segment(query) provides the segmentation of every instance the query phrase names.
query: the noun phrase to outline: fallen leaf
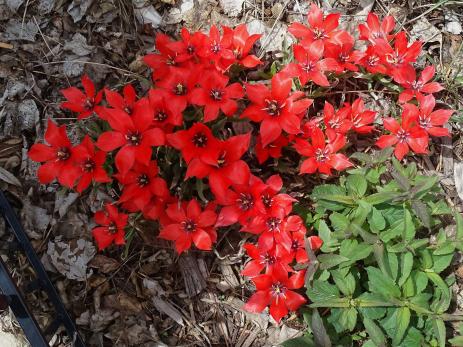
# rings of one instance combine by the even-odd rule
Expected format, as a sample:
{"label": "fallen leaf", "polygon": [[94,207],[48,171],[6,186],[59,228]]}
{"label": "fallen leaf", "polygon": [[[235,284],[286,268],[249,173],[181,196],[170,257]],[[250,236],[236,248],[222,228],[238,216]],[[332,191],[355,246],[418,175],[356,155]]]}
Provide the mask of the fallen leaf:
{"label": "fallen leaf", "polygon": [[101,272],[106,274],[114,271],[120,267],[120,264],[116,259],[104,256],[105,255],[98,254],[90,261],[89,266],[97,269]]}
{"label": "fallen leaf", "polygon": [[231,17],[235,17],[239,15],[241,13],[244,1],[245,0],[219,0],[219,2],[223,10],[227,15]]}
{"label": "fallen leaf", "polygon": [[21,187],[22,186],[19,180],[10,172],[2,167],[0,167],[0,179],[9,184],[15,185],[19,187]]}
{"label": "fallen leaf", "polygon": [[85,281],[92,272],[87,273],[87,268],[88,264],[95,255],[96,254],[96,250],[92,242],[81,239],[68,242],[61,241],[58,237],[53,241],[49,241],[48,246],[47,253],[50,257],[50,260],[57,271],[67,277],[67,278],[79,281]]}
{"label": "fallen leaf", "polygon": [[87,40],[86,39],[82,34],[78,33],[75,33],[71,40],[66,42],[63,48],[63,49],[67,51],[71,51],[75,54],[79,56],[84,56],[88,55],[92,52],[94,47],[87,44]]}
{"label": "fallen leaf", "polygon": [[455,186],[459,197],[463,202],[463,162],[455,162],[454,165],[454,176]]}
{"label": "fallen leaf", "polygon": [[156,309],[160,312],[165,314],[168,316],[180,325],[184,327],[183,319],[181,313],[169,302],[165,300],[158,296],[154,296],[152,299],[153,304]]}

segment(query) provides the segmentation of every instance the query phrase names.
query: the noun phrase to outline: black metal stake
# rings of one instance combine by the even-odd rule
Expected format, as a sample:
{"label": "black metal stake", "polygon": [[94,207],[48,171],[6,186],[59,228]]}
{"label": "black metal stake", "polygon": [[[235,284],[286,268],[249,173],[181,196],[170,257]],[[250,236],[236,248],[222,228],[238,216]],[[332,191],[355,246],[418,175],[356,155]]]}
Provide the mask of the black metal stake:
{"label": "black metal stake", "polygon": [[[0,211],[4,218],[7,228],[11,229],[20,247],[24,252],[28,260],[35,271],[37,278],[33,286],[29,289],[33,290],[38,287],[46,293],[56,312],[56,316],[47,333],[54,333],[60,325],[63,325],[67,333],[72,340],[75,347],[85,347],[83,340],[79,334],[73,321],[66,310],[61,300],[31,244],[13,209],[2,191],[0,191]],[[0,261],[0,290],[7,299],[8,303],[16,317],[32,347],[36,347],[49,346],[40,327],[26,306],[24,299],[16,286],[3,261]]]}

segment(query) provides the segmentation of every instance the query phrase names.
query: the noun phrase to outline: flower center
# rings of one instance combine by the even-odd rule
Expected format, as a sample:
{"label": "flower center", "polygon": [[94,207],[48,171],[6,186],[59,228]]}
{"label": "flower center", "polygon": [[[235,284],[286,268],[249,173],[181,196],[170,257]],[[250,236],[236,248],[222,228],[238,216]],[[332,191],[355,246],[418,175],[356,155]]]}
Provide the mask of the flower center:
{"label": "flower center", "polygon": [[93,99],[89,98],[86,98],[85,103],[84,101],[84,106],[85,110],[89,111],[90,110],[94,107],[94,103]]}
{"label": "flower center", "polygon": [[323,39],[328,37],[325,32],[322,28],[314,28],[312,29],[313,33],[313,36],[315,40],[318,40]]}
{"label": "flower center", "polygon": [[285,294],[287,289],[284,285],[279,282],[272,284],[271,290],[272,296],[277,297],[285,297]]}
{"label": "flower center", "polygon": [[267,219],[266,224],[268,229],[273,232],[274,231],[278,230],[281,223],[281,221],[279,218],[275,217],[271,217]]}
{"label": "flower center", "polygon": [[144,187],[148,185],[150,182],[150,181],[149,177],[145,174],[142,174],[137,177],[137,183],[140,187]]}
{"label": "flower center", "polygon": [[188,54],[193,55],[195,53],[196,49],[194,45],[190,44],[188,44],[187,49],[186,48]]}
{"label": "flower center", "polygon": [[211,51],[215,54],[217,54],[221,49],[221,48],[220,44],[214,41],[211,45],[210,48]]}
{"label": "flower center", "polygon": [[267,112],[270,115],[274,117],[275,117],[279,116],[284,105],[279,105],[278,101],[274,100],[265,100],[266,106],[263,110]]}
{"label": "flower center", "polygon": [[94,161],[91,159],[89,158],[85,160],[83,164],[83,171],[88,173],[93,171],[94,170],[96,165]]}
{"label": "flower center", "polygon": [[185,232],[190,233],[195,231],[196,229],[196,224],[193,220],[190,219],[183,221],[181,224]]}
{"label": "flower center", "polygon": [[221,101],[223,96],[223,91],[218,89],[212,89],[210,92],[210,96],[213,100],[217,101]]}
{"label": "flower center", "polygon": [[341,119],[340,121],[339,117],[335,117],[337,118],[334,118],[328,121],[328,125],[329,124],[331,128],[335,129],[339,128],[341,124]]}
{"label": "flower center", "polygon": [[373,39],[377,39],[385,37],[384,36],[382,32],[372,32],[371,35]]}
{"label": "flower center", "polygon": [[404,130],[402,129],[400,129],[397,133],[397,135],[396,135],[400,143],[406,142],[410,134]]}
{"label": "flower center", "polygon": [[175,86],[173,91],[175,95],[180,95],[178,96],[185,95],[187,92],[187,87],[183,84],[179,82],[176,86]]}
{"label": "flower center", "polygon": [[291,245],[291,249],[295,251],[296,250],[298,250],[300,248],[299,241],[297,240],[293,240]]}
{"label": "flower center", "polygon": [[226,153],[224,150],[219,156],[217,160],[217,166],[220,168],[224,166],[225,166],[226,162]]}
{"label": "flower center", "polygon": [[402,64],[404,59],[403,58],[398,52],[393,53],[395,54],[386,54],[386,61],[391,64],[393,65],[397,65]]}
{"label": "flower center", "polygon": [[116,226],[115,222],[111,222],[108,226],[108,230],[109,234],[114,235],[117,231],[117,224]]}
{"label": "flower center", "polygon": [[426,129],[430,128],[431,126],[431,120],[429,116],[421,115],[419,117],[419,124],[421,128]]}
{"label": "flower center", "polygon": [[132,146],[136,146],[140,145],[142,137],[140,133],[137,131],[133,132],[130,132],[126,134],[126,139],[130,145],[131,144]]}
{"label": "flower center", "polygon": [[208,139],[206,135],[202,132],[199,132],[195,134],[192,139],[193,144],[197,147],[203,148],[207,145]]}
{"label": "flower center", "polygon": [[266,195],[263,195],[261,199],[262,201],[262,202],[266,208],[270,208],[272,205],[273,200],[271,196],[268,194],[264,194]]}
{"label": "flower center", "polygon": [[308,73],[314,70],[315,66],[316,66],[314,62],[312,61],[308,61],[303,64],[301,64],[301,66],[302,70],[306,73]]}
{"label": "flower center", "polygon": [[328,149],[325,148],[325,149],[318,148],[315,152],[315,160],[318,162],[324,163],[325,162],[329,159],[329,153]]}
{"label": "flower center", "polygon": [[368,57],[367,61],[367,65],[371,67],[373,67],[377,65],[379,61],[379,57],[375,55],[372,55]]}
{"label": "flower center", "polygon": [[266,254],[261,256],[262,260],[261,262],[267,266],[272,265],[276,263],[276,257],[268,254],[268,253]]}
{"label": "flower center", "polygon": [[166,59],[166,64],[171,66],[175,66],[176,65],[175,58],[169,55]]}
{"label": "flower center", "polygon": [[350,57],[350,55],[346,53],[342,52],[341,54],[340,52],[338,59],[339,57],[339,61],[344,63],[348,61]]}
{"label": "flower center", "polygon": [[65,147],[60,147],[62,148],[59,148],[56,154],[59,161],[65,161],[70,158],[70,153],[69,148]]}
{"label": "flower center", "polygon": [[418,81],[414,81],[411,85],[412,89],[418,91],[423,87],[423,82]]}
{"label": "flower center", "polygon": [[254,203],[254,201],[252,195],[248,193],[241,193],[237,201],[238,204],[240,209],[244,211],[247,211],[253,207]]}
{"label": "flower center", "polygon": [[131,106],[126,104],[124,108],[124,112],[130,115],[130,113],[131,115],[133,110]]}
{"label": "flower center", "polygon": [[154,116],[154,120],[158,122],[162,122],[166,120],[168,117],[167,113],[163,110],[159,110]]}

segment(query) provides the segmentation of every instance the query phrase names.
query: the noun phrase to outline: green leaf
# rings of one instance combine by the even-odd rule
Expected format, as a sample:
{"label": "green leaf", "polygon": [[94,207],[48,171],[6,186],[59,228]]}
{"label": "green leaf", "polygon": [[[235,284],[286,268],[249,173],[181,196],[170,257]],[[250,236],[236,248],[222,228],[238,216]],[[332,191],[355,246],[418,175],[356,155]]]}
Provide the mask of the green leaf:
{"label": "green leaf", "polygon": [[371,211],[368,217],[368,220],[371,230],[377,233],[382,230],[386,227],[386,221],[385,219],[379,210],[374,207],[372,207]]}
{"label": "green leaf", "polygon": [[316,302],[325,301],[334,298],[339,298],[340,294],[336,286],[330,284],[326,282],[322,282],[317,280],[313,280],[312,287],[307,289],[307,295],[311,301]]}
{"label": "green leaf", "polygon": [[463,336],[458,336],[448,340],[449,343],[451,343],[451,346],[456,347],[463,347]]}
{"label": "green leaf", "polygon": [[377,163],[382,163],[390,159],[394,150],[392,147],[387,147],[389,148],[385,148],[375,153],[374,157],[374,161]]}
{"label": "green leaf", "polygon": [[312,317],[311,328],[313,332],[315,346],[319,346],[330,347],[332,346],[331,341],[327,333],[322,320],[317,310],[318,309],[314,309]]}
{"label": "green leaf", "polygon": [[401,255],[401,275],[398,281],[399,286],[402,286],[408,278],[410,274],[413,267],[413,255],[410,251]]}
{"label": "green leaf", "polygon": [[439,255],[434,255],[432,256],[433,262],[433,266],[432,268],[436,273],[440,273],[449,267],[451,263],[454,256],[454,252],[449,254]]}
{"label": "green leaf", "polygon": [[440,347],[445,347],[446,343],[446,330],[444,322],[442,319],[434,319],[432,320],[434,333],[437,338],[439,346]]}
{"label": "green leaf", "polygon": [[328,318],[327,321],[333,325],[338,333],[345,331],[352,331],[355,327],[357,321],[358,311],[354,308],[350,308],[344,309],[334,308],[331,310],[331,314]]}
{"label": "green leaf", "polygon": [[348,218],[342,214],[341,214],[337,212],[333,212],[330,216],[329,218],[331,222],[332,227],[337,231],[340,232],[345,232],[348,227],[350,222]]}
{"label": "green leaf", "polygon": [[463,217],[461,213],[457,212],[456,211],[454,215],[456,222],[456,240],[460,241],[460,245],[459,249],[461,250],[463,241]]}
{"label": "green leaf", "polygon": [[401,342],[408,327],[409,326],[411,313],[409,308],[407,307],[402,307],[397,310],[396,323],[396,329],[395,334],[393,338],[392,344],[397,346]]}
{"label": "green leaf", "polygon": [[371,266],[366,268],[368,275],[368,283],[370,291],[376,293],[383,295],[385,298],[394,297],[399,298],[401,294],[399,287],[392,281],[392,279],[386,276],[377,268]]}
{"label": "green leaf", "polygon": [[437,313],[441,313],[445,312],[448,308],[450,304],[451,298],[450,291],[446,283],[445,282],[438,274],[430,272],[426,272],[427,277],[434,283],[439,290],[440,292],[440,298],[436,305],[435,305],[434,309]]}
{"label": "green leaf", "polygon": [[350,261],[352,263],[359,260],[363,259],[369,256],[373,249],[373,246],[363,243],[359,244],[357,240],[346,239],[341,242],[340,251],[340,255],[347,257]]}
{"label": "green leaf", "polygon": [[368,184],[366,180],[362,175],[355,174],[353,175],[349,175],[346,180],[346,187],[350,193],[356,195],[357,197],[361,197],[364,196],[367,190]]}
{"label": "green leaf", "polygon": [[415,226],[413,222],[413,220],[409,210],[408,209],[404,209],[404,223],[403,236],[403,240],[407,241],[407,242],[412,240],[415,236],[416,231]]}
{"label": "green leaf", "polygon": [[331,274],[335,283],[341,292],[345,295],[351,297],[353,294],[355,290],[356,285],[354,276],[349,272],[345,276],[338,270],[332,270]]}
{"label": "green leaf", "polygon": [[363,199],[368,203],[372,205],[376,205],[384,203],[392,200],[397,197],[397,192],[390,192],[385,191],[377,193],[368,196]]}
{"label": "green leaf", "polygon": [[322,254],[317,257],[317,258],[320,263],[320,269],[323,270],[329,269],[340,264],[344,262],[349,261],[349,258],[336,254]]}
{"label": "green leaf", "polygon": [[335,201],[325,200],[321,198],[334,195],[341,196],[345,197],[346,193],[345,189],[337,185],[329,184],[324,185],[315,186],[312,192],[311,197],[317,204],[327,209],[334,211],[338,211],[343,210],[346,206],[339,202]]}
{"label": "green leaf", "polygon": [[372,320],[364,316],[363,321],[364,325],[367,332],[369,336],[375,344],[375,345],[379,347],[386,346],[386,338],[383,332],[379,326]]}
{"label": "green leaf", "polygon": [[426,288],[428,284],[428,277],[425,272],[419,271],[417,271],[412,274],[412,276],[413,276],[416,288],[416,293],[418,294],[424,291]]}
{"label": "green leaf", "polygon": [[307,336],[302,336],[300,337],[294,338],[283,342],[280,346],[287,347],[316,347],[312,338],[313,337]]}
{"label": "green leaf", "polygon": [[431,228],[431,217],[427,207],[424,203],[418,200],[413,200],[411,204],[411,206],[415,214],[420,220],[423,225],[427,228]]}
{"label": "green leaf", "polygon": [[332,239],[332,233],[328,226],[324,220],[320,220],[318,224],[317,231],[318,229],[318,236],[323,240],[323,244],[321,248],[322,252],[331,252],[335,250],[336,249],[335,245],[336,241]]}

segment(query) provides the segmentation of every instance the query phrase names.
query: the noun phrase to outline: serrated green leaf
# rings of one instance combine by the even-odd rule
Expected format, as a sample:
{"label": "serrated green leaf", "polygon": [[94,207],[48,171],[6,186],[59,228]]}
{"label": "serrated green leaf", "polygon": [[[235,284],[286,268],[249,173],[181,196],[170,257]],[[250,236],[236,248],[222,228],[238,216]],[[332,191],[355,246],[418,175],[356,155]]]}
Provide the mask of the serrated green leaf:
{"label": "serrated green leaf", "polygon": [[413,220],[409,210],[408,209],[404,209],[404,225],[403,234],[402,236],[404,241],[411,241],[415,236],[416,231],[415,226],[413,222]]}
{"label": "serrated green leaf", "polygon": [[399,298],[401,294],[399,287],[389,277],[384,275],[378,268],[372,267],[371,266],[366,268],[368,275],[368,282],[369,288],[371,292],[381,294],[386,298],[393,297]]}
{"label": "serrated green leaf", "polygon": [[395,345],[399,345],[402,340],[408,327],[409,326],[411,313],[409,308],[407,307],[402,307],[397,310],[396,323],[396,329],[395,334],[393,338],[392,344]]}
{"label": "serrated green leaf", "polygon": [[318,280],[314,280],[311,288],[307,288],[307,295],[311,301],[316,302],[324,301],[329,300],[333,298],[339,298],[340,294],[336,286],[330,284],[326,282],[322,282]]}
{"label": "serrated green leaf", "polygon": [[432,255],[433,263],[432,269],[433,269],[435,273],[440,273],[449,267],[454,256],[454,253],[439,255]]}
{"label": "serrated green leaf", "polygon": [[434,333],[437,338],[439,346],[440,347],[445,347],[446,343],[446,330],[444,322],[442,319],[434,319],[432,320]]}
{"label": "serrated green leaf", "polygon": [[418,200],[413,200],[411,204],[413,210],[415,214],[426,228],[431,228],[431,217],[427,207],[424,203]]}
{"label": "serrated green leaf", "polygon": [[281,342],[281,346],[286,347],[316,347],[312,338],[313,337],[307,336],[302,336],[300,337],[294,338],[283,342],[282,344]]}
{"label": "serrated green leaf", "polygon": [[338,232],[345,232],[349,224],[350,223],[348,218],[342,214],[341,214],[337,212],[333,212],[330,216],[329,218],[331,222],[332,227]]}
{"label": "serrated green leaf", "polygon": [[364,316],[363,321],[364,325],[367,332],[369,336],[375,344],[376,346],[381,347],[385,347],[386,345],[386,338],[383,332],[379,326],[372,320]]}
{"label": "serrated green leaf", "polygon": [[355,290],[356,284],[354,276],[349,272],[345,276],[338,270],[332,270],[331,274],[336,285],[343,294],[347,296],[352,296]]}
{"label": "serrated green leaf", "polygon": [[413,254],[409,252],[408,252],[401,255],[401,260],[400,265],[401,263],[401,273],[400,277],[398,281],[399,286],[402,286],[409,277],[410,274],[413,267]]}
{"label": "serrated green leaf", "polygon": [[349,261],[349,258],[336,254],[322,254],[317,257],[317,258],[320,263],[320,269],[323,270],[329,269],[340,264],[344,262]]}
{"label": "serrated green leaf", "polygon": [[371,229],[376,233],[377,233],[382,230],[386,227],[386,221],[385,219],[379,210],[374,207],[373,207],[368,217],[368,221]]}
{"label": "serrated green leaf", "polygon": [[440,296],[439,301],[436,301],[437,303],[433,309],[438,313],[442,313],[446,311],[448,308],[450,304],[451,298],[450,291],[447,285],[443,279],[437,274],[432,272],[426,272],[427,277],[429,278],[439,290],[440,292]]}
{"label": "serrated green leaf", "polygon": [[397,197],[397,192],[391,192],[383,191],[385,192],[380,192],[373,194],[369,195],[363,199],[367,202],[372,205],[376,205],[384,203],[392,200]]}
{"label": "serrated green leaf", "polygon": [[350,193],[355,195],[358,197],[363,197],[366,192],[368,185],[368,184],[366,180],[362,175],[355,174],[353,175],[349,175],[346,180],[346,187]]}

